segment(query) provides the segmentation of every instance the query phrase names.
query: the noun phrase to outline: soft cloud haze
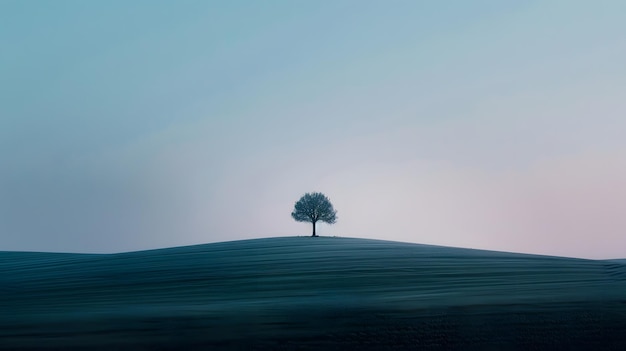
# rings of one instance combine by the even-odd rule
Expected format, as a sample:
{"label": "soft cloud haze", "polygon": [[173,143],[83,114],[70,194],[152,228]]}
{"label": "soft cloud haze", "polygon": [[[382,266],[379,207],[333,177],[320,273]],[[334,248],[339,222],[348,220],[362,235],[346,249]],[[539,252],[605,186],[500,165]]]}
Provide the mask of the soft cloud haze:
{"label": "soft cloud haze", "polygon": [[324,191],[339,212],[337,225],[320,225],[320,234],[592,258],[626,258],[626,68],[624,1],[424,2],[410,1],[2,1],[0,7],[0,250],[114,252],[260,237],[309,234],[310,227],[289,218],[294,203],[304,192]]}

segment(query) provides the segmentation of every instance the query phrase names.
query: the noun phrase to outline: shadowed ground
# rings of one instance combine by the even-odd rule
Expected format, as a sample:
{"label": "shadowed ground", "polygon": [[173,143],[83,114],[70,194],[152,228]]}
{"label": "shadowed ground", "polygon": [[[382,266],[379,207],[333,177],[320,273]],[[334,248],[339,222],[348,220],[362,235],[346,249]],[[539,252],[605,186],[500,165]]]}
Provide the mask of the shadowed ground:
{"label": "shadowed ground", "polygon": [[302,350],[358,348],[364,350],[392,349],[523,350],[626,350],[626,267],[622,261],[600,261],[494,252],[361,239],[293,237],[251,240],[107,255],[0,252],[0,349],[31,350],[87,350],[264,349]]}

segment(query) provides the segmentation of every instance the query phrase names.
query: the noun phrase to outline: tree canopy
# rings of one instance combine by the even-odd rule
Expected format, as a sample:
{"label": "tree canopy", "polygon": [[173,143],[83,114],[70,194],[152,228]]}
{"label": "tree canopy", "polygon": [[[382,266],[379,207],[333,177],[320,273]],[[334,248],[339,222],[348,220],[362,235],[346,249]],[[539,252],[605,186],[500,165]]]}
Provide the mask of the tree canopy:
{"label": "tree canopy", "polygon": [[329,199],[324,194],[317,192],[312,193],[307,193],[300,198],[295,204],[294,209],[291,215],[296,221],[303,222],[312,222],[313,230],[312,236],[316,237],[316,222],[321,221],[330,224],[336,223],[336,213]]}

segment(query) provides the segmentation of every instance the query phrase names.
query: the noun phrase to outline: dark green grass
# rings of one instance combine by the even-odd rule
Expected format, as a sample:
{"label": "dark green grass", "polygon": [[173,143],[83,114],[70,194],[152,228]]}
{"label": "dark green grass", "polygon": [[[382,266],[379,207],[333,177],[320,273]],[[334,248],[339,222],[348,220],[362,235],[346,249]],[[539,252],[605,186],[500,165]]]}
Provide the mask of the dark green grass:
{"label": "dark green grass", "polygon": [[250,240],[106,255],[0,252],[0,349],[211,349],[348,349],[520,349],[626,349],[626,267],[619,261],[601,261],[495,252],[361,239],[291,237]]}

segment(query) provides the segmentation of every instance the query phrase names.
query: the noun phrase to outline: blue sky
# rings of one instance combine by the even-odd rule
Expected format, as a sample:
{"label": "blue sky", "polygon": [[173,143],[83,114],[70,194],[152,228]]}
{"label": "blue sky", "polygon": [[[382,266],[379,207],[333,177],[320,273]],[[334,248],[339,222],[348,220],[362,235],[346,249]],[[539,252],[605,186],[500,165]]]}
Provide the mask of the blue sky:
{"label": "blue sky", "polygon": [[340,218],[334,226],[319,226],[322,234],[594,258],[625,257],[626,161],[625,121],[626,81],[625,3],[621,1],[263,1],[4,1],[0,3],[0,250],[112,252],[260,237],[309,234],[310,227],[289,218],[293,205],[304,192],[323,191],[333,202]]}

